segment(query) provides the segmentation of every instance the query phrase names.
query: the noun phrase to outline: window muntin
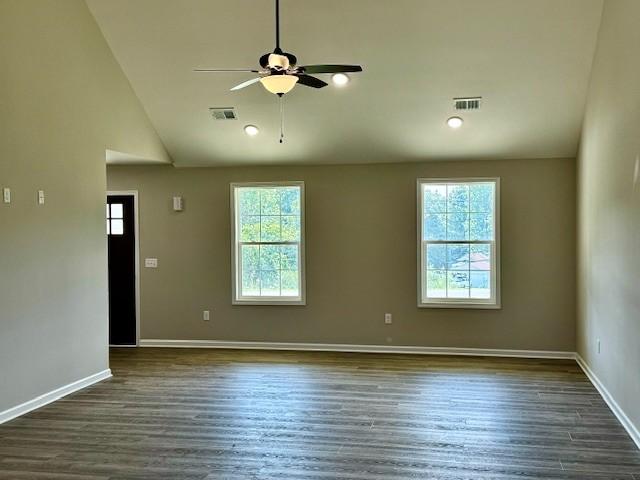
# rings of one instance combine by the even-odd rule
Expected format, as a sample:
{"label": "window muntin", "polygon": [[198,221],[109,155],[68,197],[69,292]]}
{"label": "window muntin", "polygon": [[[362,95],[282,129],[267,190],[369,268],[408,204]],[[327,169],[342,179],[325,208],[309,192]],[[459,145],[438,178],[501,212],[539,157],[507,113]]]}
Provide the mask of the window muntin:
{"label": "window muntin", "polygon": [[124,235],[123,204],[115,204],[106,204],[106,226],[108,235]]}
{"label": "window muntin", "polygon": [[498,227],[499,179],[442,179],[434,180],[422,179],[418,181],[419,243],[419,306],[472,307],[499,308],[499,236]]}
{"label": "window muntin", "polygon": [[304,304],[304,190],[302,182],[288,182],[284,183],[252,184],[232,184],[233,277],[233,303],[270,304]]}

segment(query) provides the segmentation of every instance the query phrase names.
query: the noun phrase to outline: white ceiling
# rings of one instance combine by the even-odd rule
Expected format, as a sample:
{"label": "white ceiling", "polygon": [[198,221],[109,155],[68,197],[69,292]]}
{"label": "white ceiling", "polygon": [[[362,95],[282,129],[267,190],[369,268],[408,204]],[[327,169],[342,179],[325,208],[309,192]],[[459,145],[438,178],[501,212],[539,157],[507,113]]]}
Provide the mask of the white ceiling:
{"label": "white ceiling", "polygon": [[[86,0],[113,51],[177,166],[283,163],[347,163],[407,161],[438,159],[572,157],[576,154],[590,70],[600,19],[603,0],[282,0],[282,48],[297,55],[300,64],[333,63],[358,63],[365,67],[346,88],[327,87],[319,90],[298,86],[285,97],[286,143],[279,145],[279,100],[258,84],[234,93],[228,88],[251,77],[251,73],[193,74],[193,67],[232,68],[256,68],[259,56],[274,49],[273,0]],[[452,97],[483,96],[483,110],[462,115],[466,122],[459,131],[451,131],[444,121],[454,113]],[[214,121],[207,108],[235,106],[239,119],[235,121]],[[262,128],[259,137],[248,138],[241,127],[250,123]]]}

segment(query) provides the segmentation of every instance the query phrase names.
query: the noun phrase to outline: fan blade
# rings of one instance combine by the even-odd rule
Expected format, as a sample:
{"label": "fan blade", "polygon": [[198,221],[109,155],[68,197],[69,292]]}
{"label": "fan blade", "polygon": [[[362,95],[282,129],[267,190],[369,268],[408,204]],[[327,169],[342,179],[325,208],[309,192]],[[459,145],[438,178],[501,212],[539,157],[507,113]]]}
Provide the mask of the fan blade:
{"label": "fan blade", "polygon": [[362,67],[358,65],[310,65],[301,67],[304,73],[316,74],[323,73],[336,73],[357,72],[362,72]]}
{"label": "fan blade", "polygon": [[234,91],[239,90],[256,83],[260,81],[262,77],[257,77],[259,78],[254,78],[239,84],[229,90]]}
{"label": "fan blade", "polygon": [[297,83],[303,85],[315,88],[322,88],[328,85],[327,83],[317,78],[307,75],[301,74],[303,75],[297,75],[299,79]]}
{"label": "fan blade", "polygon": [[259,73],[259,71],[258,70],[250,69],[195,69],[192,71],[199,73],[214,73],[235,72],[240,72]]}

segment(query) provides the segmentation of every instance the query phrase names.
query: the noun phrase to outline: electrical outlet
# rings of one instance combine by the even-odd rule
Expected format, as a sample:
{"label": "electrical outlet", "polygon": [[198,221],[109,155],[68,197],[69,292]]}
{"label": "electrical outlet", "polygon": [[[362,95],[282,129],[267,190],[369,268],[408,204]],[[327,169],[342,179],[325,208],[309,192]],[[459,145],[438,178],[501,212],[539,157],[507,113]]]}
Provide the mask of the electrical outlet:
{"label": "electrical outlet", "polygon": [[597,339],[597,353],[600,354],[601,352],[601,343],[600,339]]}
{"label": "electrical outlet", "polygon": [[209,321],[210,319],[210,311],[208,310],[204,310],[203,313],[203,320],[205,321]]}
{"label": "electrical outlet", "polygon": [[390,313],[385,313],[384,318],[385,325],[386,324],[392,324],[392,314]]}
{"label": "electrical outlet", "polygon": [[41,205],[45,204],[45,197],[44,190],[38,190],[37,195],[37,201],[39,205]]}

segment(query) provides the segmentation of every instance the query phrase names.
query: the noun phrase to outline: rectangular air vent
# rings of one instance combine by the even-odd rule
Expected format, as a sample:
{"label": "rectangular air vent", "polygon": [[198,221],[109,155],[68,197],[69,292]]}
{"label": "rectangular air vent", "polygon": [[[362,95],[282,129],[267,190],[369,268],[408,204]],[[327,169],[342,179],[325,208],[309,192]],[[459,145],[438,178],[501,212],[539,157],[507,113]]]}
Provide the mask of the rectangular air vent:
{"label": "rectangular air vent", "polygon": [[456,110],[476,110],[480,109],[482,97],[467,97],[465,98],[454,98],[454,106]]}
{"label": "rectangular air vent", "polygon": [[211,114],[214,119],[219,120],[233,120],[237,119],[237,117],[233,107],[210,107],[209,109]]}

